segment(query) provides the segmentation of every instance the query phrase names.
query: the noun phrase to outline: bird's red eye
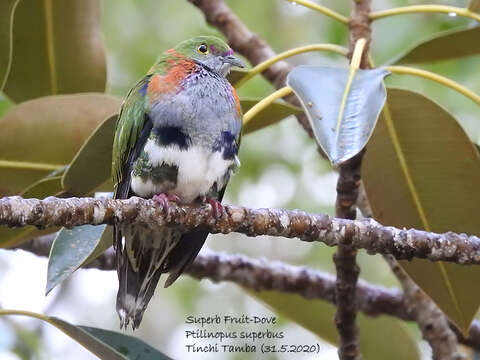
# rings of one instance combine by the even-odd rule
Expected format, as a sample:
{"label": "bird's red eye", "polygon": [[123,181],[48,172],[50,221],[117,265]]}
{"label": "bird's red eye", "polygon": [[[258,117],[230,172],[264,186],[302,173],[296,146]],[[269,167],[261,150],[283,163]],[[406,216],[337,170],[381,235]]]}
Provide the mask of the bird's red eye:
{"label": "bird's red eye", "polygon": [[200,53],[205,55],[208,54],[208,46],[204,43],[202,43],[202,44],[198,46],[197,51]]}

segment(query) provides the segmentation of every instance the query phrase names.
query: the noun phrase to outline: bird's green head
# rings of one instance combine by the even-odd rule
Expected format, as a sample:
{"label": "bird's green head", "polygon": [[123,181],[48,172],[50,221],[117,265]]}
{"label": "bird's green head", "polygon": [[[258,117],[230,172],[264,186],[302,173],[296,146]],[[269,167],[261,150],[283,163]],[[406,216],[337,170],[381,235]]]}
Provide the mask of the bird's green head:
{"label": "bird's green head", "polygon": [[178,44],[173,50],[178,53],[196,62],[205,66],[211,70],[216,72],[224,76],[228,74],[232,66],[240,67],[244,67],[244,63],[233,55],[233,50],[225,42],[218,38],[211,36],[198,36],[184,41]]}

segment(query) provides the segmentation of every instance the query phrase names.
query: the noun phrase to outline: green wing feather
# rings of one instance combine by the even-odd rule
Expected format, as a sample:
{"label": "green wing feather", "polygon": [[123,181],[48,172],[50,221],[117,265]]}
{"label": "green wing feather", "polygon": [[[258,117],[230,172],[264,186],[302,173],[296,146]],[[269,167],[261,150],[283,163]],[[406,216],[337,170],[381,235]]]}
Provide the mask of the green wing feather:
{"label": "green wing feather", "polygon": [[132,155],[146,120],[147,102],[146,89],[151,76],[149,75],[138,82],[129,92],[123,104],[117,121],[112,156],[112,173],[114,189],[114,198],[117,198],[119,186],[126,180],[129,165],[128,162]]}

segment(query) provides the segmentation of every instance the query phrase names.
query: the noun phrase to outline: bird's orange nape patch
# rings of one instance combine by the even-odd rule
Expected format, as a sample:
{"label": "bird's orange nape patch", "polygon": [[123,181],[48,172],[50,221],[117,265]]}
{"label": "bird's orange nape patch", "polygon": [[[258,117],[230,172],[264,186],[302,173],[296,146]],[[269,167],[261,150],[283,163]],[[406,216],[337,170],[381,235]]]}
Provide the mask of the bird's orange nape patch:
{"label": "bird's orange nape patch", "polygon": [[168,69],[164,75],[154,75],[150,80],[147,91],[151,102],[158,100],[158,98],[165,94],[173,92],[177,90],[180,83],[190,74],[195,70],[196,65],[194,61],[187,59],[182,55],[171,49],[166,52],[174,56],[166,61],[169,65]]}

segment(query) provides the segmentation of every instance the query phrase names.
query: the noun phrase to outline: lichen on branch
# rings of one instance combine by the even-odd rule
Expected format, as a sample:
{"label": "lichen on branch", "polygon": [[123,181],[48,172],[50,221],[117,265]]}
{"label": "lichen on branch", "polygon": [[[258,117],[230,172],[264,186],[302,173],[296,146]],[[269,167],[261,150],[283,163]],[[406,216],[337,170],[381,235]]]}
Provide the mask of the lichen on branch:
{"label": "lichen on branch", "polygon": [[274,209],[254,209],[225,204],[222,216],[214,217],[210,204],[184,205],[170,203],[164,208],[157,206],[153,201],[135,197],[124,200],[115,200],[108,198],[63,198],[49,197],[43,200],[14,197],[0,198],[0,225],[19,227],[31,225],[43,228],[63,226],[70,227],[91,224],[137,223],[152,227],[167,226],[188,230],[201,226],[212,233],[225,233],[238,232],[250,236],[267,235],[298,239],[309,242],[318,241],[330,246],[336,246],[346,233],[352,234],[351,243],[354,248],[367,250],[371,254],[390,254],[400,260],[409,260],[413,258],[424,258],[433,261],[446,261],[461,264],[480,264],[480,238],[451,232],[441,234],[413,229],[408,230],[382,225],[372,219],[354,220],[334,218],[324,214],[313,214],[298,210]]}

